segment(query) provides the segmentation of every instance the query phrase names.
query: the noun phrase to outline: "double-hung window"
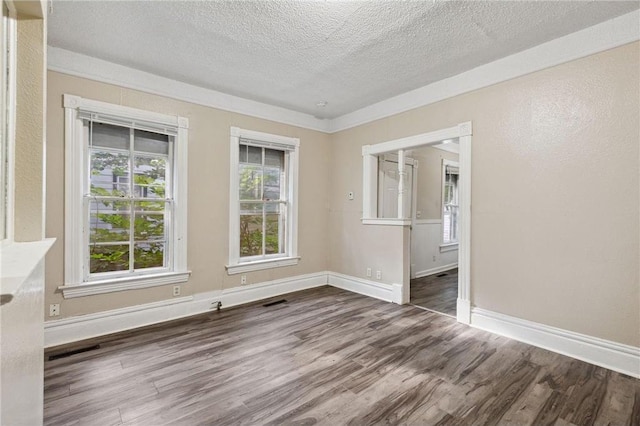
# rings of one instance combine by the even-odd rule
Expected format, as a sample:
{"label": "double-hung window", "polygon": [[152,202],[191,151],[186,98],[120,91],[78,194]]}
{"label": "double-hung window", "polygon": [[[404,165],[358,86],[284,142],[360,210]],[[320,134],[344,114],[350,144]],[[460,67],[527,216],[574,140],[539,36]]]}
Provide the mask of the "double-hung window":
{"label": "double-hung window", "polygon": [[442,219],[442,245],[456,245],[458,242],[459,228],[458,222],[459,214],[459,192],[458,188],[459,176],[459,166],[457,162],[443,160],[442,171],[442,180],[443,184],[442,191],[442,204],[443,208]]}
{"label": "double-hung window", "polygon": [[189,277],[186,267],[186,169],[187,120],[176,116],[169,116],[88,100],[65,94],[66,126],[66,218],[65,241],[66,257],[64,295],[70,297],[127,289],[183,282]]}
{"label": "double-hung window", "polygon": [[231,133],[230,248],[230,260],[227,269],[230,274],[275,267],[292,265],[298,263],[296,226],[297,212],[297,180],[299,139],[292,138],[233,128]]}

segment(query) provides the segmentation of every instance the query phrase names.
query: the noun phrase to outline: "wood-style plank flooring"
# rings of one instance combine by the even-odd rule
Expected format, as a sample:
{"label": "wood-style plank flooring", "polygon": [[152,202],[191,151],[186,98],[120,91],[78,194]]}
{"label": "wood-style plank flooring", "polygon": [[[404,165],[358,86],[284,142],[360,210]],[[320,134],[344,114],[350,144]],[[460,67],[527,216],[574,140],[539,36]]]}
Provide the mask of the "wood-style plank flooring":
{"label": "wood-style plank flooring", "polygon": [[410,306],[400,306],[330,287],[324,287],[286,295],[287,303],[264,308],[261,302],[202,315],[48,350],[46,355],[99,342],[102,348],[45,363],[45,425],[221,425],[242,424],[355,425],[384,424],[463,425],[507,424],[514,425],[640,425],[640,382],[630,377],[457,323],[451,318]]}
{"label": "wood-style plank flooring", "polygon": [[[456,268],[445,272],[424,277],[412,279],[410,283],[410,303],[425,308],[454,317],[456,316],[456,309],[458,290],[458,269]],[[445,274],[444,276],[438,276]]]}

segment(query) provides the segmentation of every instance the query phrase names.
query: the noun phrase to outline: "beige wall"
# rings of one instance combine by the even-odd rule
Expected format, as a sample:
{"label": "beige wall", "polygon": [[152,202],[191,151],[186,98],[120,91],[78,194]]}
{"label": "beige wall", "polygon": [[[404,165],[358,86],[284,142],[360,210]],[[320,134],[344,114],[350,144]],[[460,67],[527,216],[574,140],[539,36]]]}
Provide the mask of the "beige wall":
{"label": "beige wall", "polygon": [[[472,177],[471,294],[473,305],[501,313],[634,346],[640,346],[640,219],[639,181],[640,51],[637,42],[334,134],[332,138],[332,163],[330,205],[330,270],[365,278],[365,264],[396,255],[403,250],[395,231],[387,227],[360,224],[362,209],[362,146],[448,127],[473,120]],[[388,274],[382,276],[399,283],[403,277],[394,272]],[[344,195],[351,190],[356,192],[356,201],[347,201]]]}
{"label": "beige wall", "polygon": [[52,303],[61,303],[61,317],[79,315],[172,298],[171,286],[166,286],[64,300],[56,288],[63,284],[64,246],[64,121],[62,95],[68,93],[91,99],[170,114],[177,114],[189,118],[188,223],[188,265],[192,272],[189,282],[183,286],[182,295],[186,295],[240,286],[240,275],[227,276],[224,265],[228,262],[229,182],[229,131],[231,126],[300,138],[299,213],[299,253],[302,258],[299,265],[256,272],[247,274],[248,284],[303,274],[327,270],[328,217],[328,184],[327,177],[330,159],[330,136],[322,133],[205,107],[49,71],[48,89],[47,212],[47,236],[59,238],[47,257],[45,307]]}
{"label": "beige wall", "polygon": [[45,153],[45,129],[43,125],[45,120],[46,78],[46,26],[41,18],[26,17],[21,15],[17,22],[17,40],[18,44],[16,86],[16,120],[14,200],[14,239],[21,242],[42,240],[45,232],[43,220],[44,212],[44,173],[43,160]]}
{"label": "beige wall", "polygon": [[427,146],[412,150],[410,157],[418,160],[416,203],[416,211],[421,213],[419,219],[442,219],[442,159],[458,162],[459,158],[458,154]]}

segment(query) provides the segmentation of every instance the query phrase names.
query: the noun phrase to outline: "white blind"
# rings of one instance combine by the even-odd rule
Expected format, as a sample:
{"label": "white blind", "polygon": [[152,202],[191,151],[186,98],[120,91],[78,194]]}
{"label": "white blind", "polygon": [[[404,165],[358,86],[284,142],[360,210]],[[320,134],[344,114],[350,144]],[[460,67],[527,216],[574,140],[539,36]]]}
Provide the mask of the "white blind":
{"label": "white blind", "polygon": [[82,119],[94,122],[102,123],[120,126],[169,135],[172,136],[177,136],[178,126],[171,126],[143,120],[135,120],[124,118],[119,116],[101,113],[93,113],[89,111],[79,111],[78,117]]}
{"label": "white blind", "polygon": [[285,151],[293,151],[295,148],[295,146],[287,144],[282,143],[270,142],[255,140],[244,138],[239,139],[240,144],[275,149]]}

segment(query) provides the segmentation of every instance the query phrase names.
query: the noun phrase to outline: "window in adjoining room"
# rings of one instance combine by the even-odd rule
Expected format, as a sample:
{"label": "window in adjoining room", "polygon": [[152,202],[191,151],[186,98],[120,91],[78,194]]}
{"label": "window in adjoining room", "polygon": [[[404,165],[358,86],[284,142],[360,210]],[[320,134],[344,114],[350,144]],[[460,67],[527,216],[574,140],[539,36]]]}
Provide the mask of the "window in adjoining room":
{"label": "window in adjoining room", "polygon": [[443,208],[442,217],[442,243],[445,245],[458,243],[458,239],[459,195],[458,187],[459,169],[458,162],[443,160],[442,168],[443,172],[442,204]]}

